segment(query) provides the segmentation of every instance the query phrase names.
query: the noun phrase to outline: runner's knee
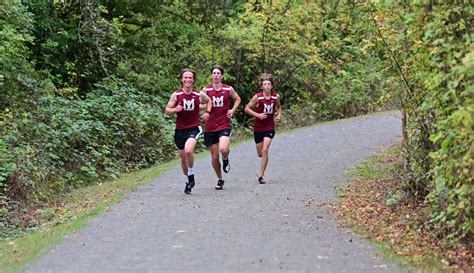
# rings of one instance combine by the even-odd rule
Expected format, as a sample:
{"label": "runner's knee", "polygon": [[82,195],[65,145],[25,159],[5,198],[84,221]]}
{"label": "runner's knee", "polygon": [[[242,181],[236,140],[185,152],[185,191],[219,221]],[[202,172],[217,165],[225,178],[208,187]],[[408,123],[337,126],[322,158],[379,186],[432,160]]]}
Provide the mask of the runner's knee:
{"label": "runner's knee", "polygon": [[221,154],[228,154],[229,152],[229,148],[227,147],[225,148],[220,148],[220,150],[219,150]]}
{"label": "runner's knee", "polygon": [[193,155],[193,149],[189,148],[185,148],[184,152],[187,158],[188,157]]}

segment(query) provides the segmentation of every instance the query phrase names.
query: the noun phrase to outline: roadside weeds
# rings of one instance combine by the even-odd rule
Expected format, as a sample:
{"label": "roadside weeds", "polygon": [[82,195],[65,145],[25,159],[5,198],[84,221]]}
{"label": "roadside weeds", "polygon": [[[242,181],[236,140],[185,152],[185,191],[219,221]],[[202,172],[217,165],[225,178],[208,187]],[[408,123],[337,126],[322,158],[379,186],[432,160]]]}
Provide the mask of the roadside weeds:
{"label": "roadside weeds", "polygon": [[460,242],[454,245],[446,241],[435,238],[435,233],[429,223],[429,208],[421,201],[406,195],[403,190],[402,183],[396,179],[395,173],[400,170],[401,159],[400,146],[396,145],[386,149],[379,155],[373,157],[362,163],[349,172],[351,182],[339,190],[339,202],[333,207],[340,221],[377,245],[382,254],[393,259],[399,260],[402,266],[407,266],[410,271],[421,272],[444,272],[448,271],[467,272],[474,272],[473,257],[473,242]]}

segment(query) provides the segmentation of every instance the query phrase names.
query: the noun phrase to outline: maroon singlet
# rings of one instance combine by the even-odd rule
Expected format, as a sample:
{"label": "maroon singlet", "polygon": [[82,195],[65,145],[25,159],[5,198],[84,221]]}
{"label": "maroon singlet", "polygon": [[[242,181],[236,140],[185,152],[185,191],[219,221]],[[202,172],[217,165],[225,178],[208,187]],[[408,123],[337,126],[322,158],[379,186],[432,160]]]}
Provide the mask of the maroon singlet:
{"label": "maroon singlet", "polygon": [[260,92],[256,94],[258,99],[258,103],[256,109],[256,113],[265,113],[268,117],[262,120],[255,118],[254,123],[254,132],[264,132],[272,130],[275,130],[274,114],[276,107],[278,94],[273,92],[272,91],[270,99],[265,99],[263,91]]}
{"label": "maroon singlet", "polygon": [[230,94],[231,86],[224,84],[222,84],[221,90],[215,90],[212,84],[205,87],[206,94],[210,97],[212,104],[212,109],[209,118],[206,123],[205,132],[214,132],[222,130],[231,128],[230,120],[227,116],[227,113],[230,108]]}
{"label": "maroon singlet", "polygon": [[176,105],[180,105],[183,107],[182,111],[177,113],[176,124],[176,129],[187,129],[195,127],[200,125],[199,107],[200,103],[200,91],[193,89],[191,93],[187,94],[181,89],[175,91],[177,103]]}

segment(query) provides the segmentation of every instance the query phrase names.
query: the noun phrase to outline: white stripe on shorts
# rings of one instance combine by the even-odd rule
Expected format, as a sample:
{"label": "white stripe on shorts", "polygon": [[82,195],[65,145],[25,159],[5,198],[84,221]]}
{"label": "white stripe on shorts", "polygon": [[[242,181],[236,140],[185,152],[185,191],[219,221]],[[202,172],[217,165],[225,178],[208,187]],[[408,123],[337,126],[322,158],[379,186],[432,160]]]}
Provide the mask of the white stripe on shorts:
{"label": "white stripe on shorts", "polygon": [[201,135],[203,131],[201,126],[198,126],[199,130],[199,132],[195,137],[196,140],[198,140]]}

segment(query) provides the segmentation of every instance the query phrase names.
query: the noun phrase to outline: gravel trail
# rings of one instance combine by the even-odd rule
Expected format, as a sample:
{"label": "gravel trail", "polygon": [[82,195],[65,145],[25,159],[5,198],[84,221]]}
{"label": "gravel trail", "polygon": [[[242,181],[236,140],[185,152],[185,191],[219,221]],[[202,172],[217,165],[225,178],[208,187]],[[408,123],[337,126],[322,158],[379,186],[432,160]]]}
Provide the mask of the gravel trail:
{"label": "gravel trail", "polygon": [[26,268],[26,272],[298,272],[403,272],[394,262],[385,260],[377,255],[373,246],[339,224],[327,209],[327,204],[335,202],[337,190],[345,181],[344,171],[377,152],[381,147],[400,141],[401,122],[397,112],[387,112],[322,124],[282,134],[277,133],[270,149],[270,159],[266,177],[269,183],[261,186],[256,180],[259,161],[256,155],[254,142],[248,142],[232,147],[230,156],[231,172],[224,177],[226,182],[222,191],[214,190],[216,179],[208,156],[196,161],[196,185],[191,196],[183,194],[184,178],[178,165],[149,185],[129,194],[123,202],[110,207],[106,213],[91,220],[85,228],[68,236],[63,243],[48,251],[42,259]]}

